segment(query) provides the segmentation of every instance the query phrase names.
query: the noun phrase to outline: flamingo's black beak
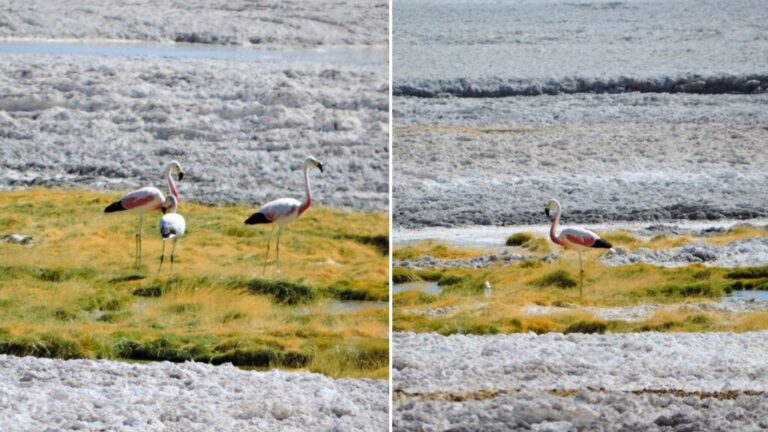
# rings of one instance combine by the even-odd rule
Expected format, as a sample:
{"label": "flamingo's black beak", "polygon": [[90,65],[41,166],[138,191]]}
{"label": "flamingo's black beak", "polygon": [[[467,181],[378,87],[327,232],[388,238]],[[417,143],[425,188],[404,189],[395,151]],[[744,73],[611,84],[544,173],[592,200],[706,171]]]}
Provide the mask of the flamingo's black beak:
{"label": "flamingo's black beak", "polygon": [[318,167],[322,174],[323,170],[323,166],[322,163],[318,163]]}
{"label": "flamingo's black beak", "polygon": [[545,207],[545,213],[548,219],[549,217],[550,219],[550,209],[547,207]]}
{"label": "flamingo's black beak", "polygon": [[162,206],[161,209],[163,214],[166,214],[167,212],[167,208],[164,206]]}
{"label": "flamingo's black beak", "polygon": [[184,176],[184,172],[182,171],[181,170],[178,174],[178,180],[180,181],[182,180]]}

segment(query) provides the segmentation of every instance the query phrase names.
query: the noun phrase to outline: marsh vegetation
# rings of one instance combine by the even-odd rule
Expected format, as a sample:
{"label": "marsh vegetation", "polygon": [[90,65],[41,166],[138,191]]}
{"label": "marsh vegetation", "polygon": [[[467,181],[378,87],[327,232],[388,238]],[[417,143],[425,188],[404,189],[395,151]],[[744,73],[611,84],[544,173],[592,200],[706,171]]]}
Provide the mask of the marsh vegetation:
{"label": "marsh vegetation", "polygon": [[[394,331],[436,332],[442,334],[489,334],[526,332],[545,333],[550,332],[583,333],[658,331],[666,332],[747,331],[768,329],[768,307],[763,310],[728,311],[721,308],[696,308],[687,306],[720,301],[736,291],[768,289],[768,266],[725,268],[696,264],[671,268],[640,264],[605,266],[598,261],[604,250],[584,253],[586,274],[584,294],[580,298],[578,288],[578,259],[576,254],[554,249],[545,238],[529,233],[512,235],[506,240],[509,250],[538,254],[542,259],[525,259],[512,264],[502,263],[482,268],[393,268],[394,283],[436,281],[441,287],[439,295],[415,291],[403,291],[394,293]],[[644,238],[627,231],[606,232],[603,238],[630,251],[640,248],[659,250],[679,247],[695,241],[715,246],[768,235],[764,227],[740,226],[702,237],[683,235],[660,235]],[[394,260],[412,260],[429,255],[445,260],[474,256],[485,252],[432,241],[395,246]],[[652,308],[644,319],[604,319],[591,312],[598,308],[630,308],[648,305],[660,305],[657,311]],[[483,284],[487,280],[494,287],[491,298],[483,297]],[[543,313],[529,313],[530,306],[542,307]],[[558,259],[543,259],[552,252],[558,252]],[[427,310],[449,312],[436,314],[422,313]]]}
{"label": "marsh vegetation", "polygon": [[[284,234],[281,254],[282,272],[276,273],[272,265],[263,275],[261,266],[269,230],[242,225],[253,209],[240,206],[207,206],[184,202],[179,207],[187,219],[188,231],[177,247],[175,275],[156,277],[161,245],[156,225],[159,214],[146,220],[144,231],[144,265],[138,270],[131,267],[136,219],[127,215],[103,215],[102,210],[117,195],[90,192],[34,189],[0,194],[0,233],[21,233],[33,237],[29,245],[0,243],[0,353],[61,358],[101,358],[135,360],[197,361],[217,364],[229,362],[242,367],[300,369],[320,372],[335,377],[386,377],[388,360],[388,312],[380,303],[388,299],[387,215],[382,212],[359,212],[314,208]],[[337,302],[354,302],[360,306],[349,312],[330,307]]]}

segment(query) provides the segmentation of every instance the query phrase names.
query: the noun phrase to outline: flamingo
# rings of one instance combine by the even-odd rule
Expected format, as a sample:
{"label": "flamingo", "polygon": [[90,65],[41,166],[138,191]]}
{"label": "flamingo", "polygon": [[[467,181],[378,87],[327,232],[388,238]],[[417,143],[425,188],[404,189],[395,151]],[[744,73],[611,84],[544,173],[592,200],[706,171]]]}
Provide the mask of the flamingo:
{"label": "flamingo", "polygon": [[179,238],[183,236],[185,232],[185,221],[184,217],[176,212],[178,204],[178,201],[175,195],[169,195],[163,205],[162,210],[164,214],[159,223],[159,229],[163,244],[158,275],[159,276],[164,260],[164,255],[165,245],[167,240],[173,239],[173,243],[170,258],[171,273],[173,272],[174,256],[176,244]]}
{"label": "flamingo", "polygon": [[[110,213],[124,211],[140,214],[136,234],[136,245],[135,249],[136,263],[137,269],[141,263],[141,237],[144,214],[161,209],[165,202],[165,197],[161,191],[154,187],[144,187],[129,193],[121,197],[118,201],[114,202],[105,208],[104,213]],[[166,178],[170,194],[176,197],[178,202],[180,198],[179,192],[171,174],[173,170],[177,173],[179,181],[183,180],[184,173],[182,168],[178,161],[173,160],[169,163],[165,169],[164,174]]]}
{"label": "flamingo", "polygon": [[281,198],[271,201],[264,205],[255,213],[245,220],[245,224],[251,225],[256,224],[274,224],[270,233],[267,250],[264,260],[263,273],[266,271],[267,261],[271,243],[276,225],[278,228],[276,244],[277,259],[276,257],[277,271],[280,272],[279,251],[279,245],[282,231],[285,226],[294,221],[310,207],[312,203],[312,199],[310,187],[308,169],[311,167],[317,167],[323,173],[323,164],[313,157],[308,157],[305,162],[303,170],[305,183],[305,198],[302,203],[297,200],[292,198]]}
{"label": "flamingo", "polygon": [[580,272],[580,296],[582,295],[583,289],[584,268],[581,253],[586,250],[598,248],[613,248],[610,243],[602,239],[595,233],[584,228],[563,228],[558,235],[556,232],[557,227],[561,214],[561,205],[556,199],[552,199],[545,205],[545,214],[550,218],[550,212],[554,210],[554,215],[549,235],[552,242],[568,249],[576,250],[579,256]]}

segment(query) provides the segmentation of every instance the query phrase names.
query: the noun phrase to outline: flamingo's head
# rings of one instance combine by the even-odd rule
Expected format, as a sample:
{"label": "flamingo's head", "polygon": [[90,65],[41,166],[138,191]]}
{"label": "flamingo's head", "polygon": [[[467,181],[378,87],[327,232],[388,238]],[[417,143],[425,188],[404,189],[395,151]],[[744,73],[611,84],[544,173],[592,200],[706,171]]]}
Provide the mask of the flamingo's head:
{"label": "flamingo's head", "polygon": [[545,206],[545,213],[547,217],[551,219],[550,212],[553,211],[556,213],[559,212],[560,208],[560,203],[555,199],[551,199]]}
{"label": "flamingo's head", "polygon": [[169,212],[172,213],[176,212],[177,208],[178,202],[177,198],[173,195],[168,195],[165,200],[162,206],[161,207],[162,213],[165,214]]}
{"label": "flamingo's head", "polygon": [[179,162],[175,160],[173,160],[167,165],[166,170],[167,174],[168,173],[172,171],[172,170],[176,172],[178,176],[179,181],[181,181],[182,180],[184,176],[184,172]]}
{"label": "flamingo's head", "polygon": [[322,163],[313,157],[309,156],[305,162],[305,166],[310,167],[314,167],[318,168],[322,173],[323,171],[323,167]]}

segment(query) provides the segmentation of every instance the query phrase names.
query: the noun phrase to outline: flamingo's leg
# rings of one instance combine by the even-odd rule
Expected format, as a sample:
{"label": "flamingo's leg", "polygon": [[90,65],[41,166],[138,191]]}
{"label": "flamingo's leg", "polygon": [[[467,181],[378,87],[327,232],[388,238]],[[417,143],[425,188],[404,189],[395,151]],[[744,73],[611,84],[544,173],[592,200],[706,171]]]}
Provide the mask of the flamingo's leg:
{"label": "flamingo's leg", "polygon": [[584,270],[581,252],[578,252],[580,268],[580,298],[583,294],[583,288]]}
{"label": "flamingo's leg", "polygon": [[279,274],[280,270],[279,251],[279,247],[281,236],[283,230],[283,226],[280,226],[278,230],[276,244],[276,257],[277,271]]}
{"label": "flamingo's leg", "polygon": [[174,238],[173,244],[172,245],[172,249],[170,259],[170,268],[171,274],[173,273],[174,259],[175,249],[178,238]]}
{"label": "flamingo's leg", "polygon": [[266,270],[267,262],[272,238],[274,233],[275,227],[273,224],[268,241],[268,245],[266,253],[264,260],[263,268],[263,272],[262,273],[264,274]]}
{"label": "flamingo's leg", "polygon": [[141,256],[142,248],[141,241],[143,222],[143,214],[140,214],[139,221],[137,228],[136,235],[136,247],[135,262],[136,268],[139,268],[141,264]]}
{"label": "flamingo's leg", "polygon": [[164,251],[166,242],[167,241],[163,240],[162,245],[162,250],[159,268],[158,269],[158,276],[159,276],[163,265],[164,259]]}

